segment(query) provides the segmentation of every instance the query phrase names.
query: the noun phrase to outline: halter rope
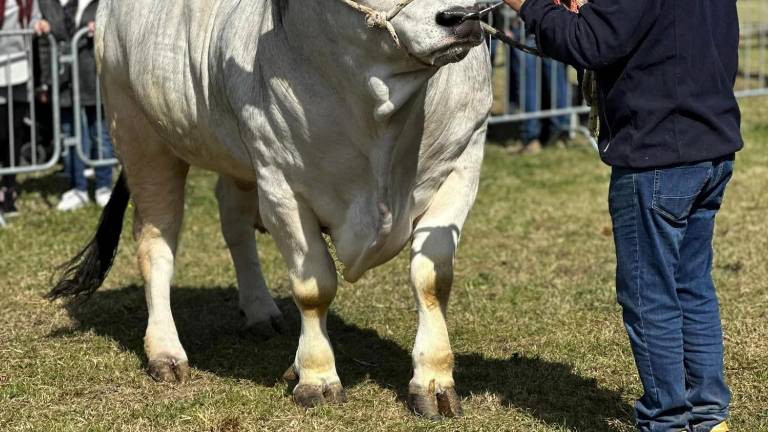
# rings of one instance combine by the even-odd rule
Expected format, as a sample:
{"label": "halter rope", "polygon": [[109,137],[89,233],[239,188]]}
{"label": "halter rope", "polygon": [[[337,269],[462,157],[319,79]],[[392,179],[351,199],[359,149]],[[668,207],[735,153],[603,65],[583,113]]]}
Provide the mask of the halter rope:
{"label": "halter rope", "polygon": [[400,40],[394,27],[391,22],[402,10],[414,0],[399,0],[391,10],[387,11],[380,11],[361,4],[354,0],[340,0],[345,4],[351,8],[360,12],[366,15],[366,23],[370,29],[375,27],[387,30],[393,39],[397,47],[401,48]]}

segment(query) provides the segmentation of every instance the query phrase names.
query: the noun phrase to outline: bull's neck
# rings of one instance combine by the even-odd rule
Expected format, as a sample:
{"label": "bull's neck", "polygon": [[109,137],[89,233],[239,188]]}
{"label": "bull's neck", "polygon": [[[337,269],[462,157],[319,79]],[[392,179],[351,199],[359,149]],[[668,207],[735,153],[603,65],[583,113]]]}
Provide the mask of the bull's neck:
{"label": "bull's neck", "polygon": [[323,85],[327,85],[333,93],[347,100],[349,106],[363,106],[371,108],[368,112],[376,123],[387,124],[398,112],[415,98],[421,97],[429,79],[434,75],[436,69],[427,67],[415,61],[402,49],[396,46],[391,36],[385,30],[367,27],[363,15],[338,1],[304,2],[299,8],[292,3],[283,11],[281,26],[290,53],[305,60],[305,65],[310,73],[321,75]]}

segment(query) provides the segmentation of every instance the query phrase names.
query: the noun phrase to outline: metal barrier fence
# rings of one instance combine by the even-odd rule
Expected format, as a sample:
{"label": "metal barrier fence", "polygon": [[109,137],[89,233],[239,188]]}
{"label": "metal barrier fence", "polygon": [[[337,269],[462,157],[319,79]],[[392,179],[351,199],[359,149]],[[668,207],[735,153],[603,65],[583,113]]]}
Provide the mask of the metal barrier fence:
{"label": "metal barrier fence", "polygon": [[[40,84],[34,65],[38,63],[33,47],[36,36],[33,30],[0,31],[0,41],[15,37],[22,50],[16,53],[0,53],[0,117],[8,117],[0,119],[0,149],[3,153],[0,162],[0,176],[45,171],[55,166],[62,157],[67,157],[72,150],[89,167],[111,166],[118,162],[105,150],[106,146],[99,83],[95,83],[96,103],[92,111],[97,119],[85,123],[95,125],[97,132],[84,141],[85,131],[83,125],[87,118],[82,100],[79,55],[86,38],[90,37],[88,29],[84,28],[76,33],[70,41],[58,41],[50,34],[43,36],[47,41],[50,52],[50,81],[48,91],[51,114],[50,124],[39,120],[38,112],[41,107],[36,96],[36,90]],[[61,103],[61,83],[66,81],[71,83],[71,107],[63,107]],[[71,118],[63,131],[62,114],[64,110],[71,110]],[[18,118],[23,115],[24,121],[23,127],[18,127]],[[40,129],[46,129],[48,133],[43,135]],[[26,68],[26,73],[21,74],[22,68]],[[7,127],[7,132],[3,132],[3,126]],[[42,138],[47,135],[47,142]]]}
{"label": "metal barrier fence", "polygon": [[67,148],[74,148],[79,158],[87,165],[94,167],[112,166],[119,162],[111,155],[111,144],[107,153],[106,147],[104,126],[100,83],[97,76],[95,88],[95,112],[96,144],[96,148],[91,147],[88,153],[84,147],[83,130],[83,122],[80,116],[84,116],[80,87],[81,83],[78,52],[81,41],[87,37],[91,37],[88,29],[84,28],[75,34],[70,44],[71,50],[69,56],[62,56],[62,61],[72,63],[73,105],[73,114],[75,112],[74,135],[65,139],[63,143]]}
{"label": "metal barrier fence", "polygon": [[[494,66],[495,100],[490,124],[522,123],[521,134],[536,132],[541,126],[540,121],[546,119],[560,132],[584,134],[596,149],[596,143],[584,125],[590,109],[584,102],[578,85],[576,72],[573,68],[550,59],[542,59],[489,40]],[[740,61],[739,73],[735,90],[738,98],[768,95],[768,0],[739,0],[741,28]],[[525,33],[525,28],[517,15],[508,8],[501,8],[487,18],[489,24],[501,29],[518,40],[532,45],[536,42]],[[485,0],[477,2],[482,7],[490,6],[493,2]],[[530,137],[522,136],[523,141]]]}
{"label": "metal barrier fence", "polygon": [[[60,158],[60,147],[54,144],[49,151],[40,140],[38,116],[35,94],[37,83],[34,68],[36,61],[33,48],[33,40],[36,36],[33,30],[0,31],[0,40],[7,45],[16,45],[22,50],[11,53],[0,53],[0,151],[2,155],[0,162],[0,175],[28,173],[48,169],[54,166]],[[59,76],[58,49],[55,39],[52,35],[46,35],[51,48],[52,90],[50,94],[50,101],[53,106],[59,106],[58,80]],[[52,123],[53,143],[60,141],[60,119],[58,110],[53,110]]]}

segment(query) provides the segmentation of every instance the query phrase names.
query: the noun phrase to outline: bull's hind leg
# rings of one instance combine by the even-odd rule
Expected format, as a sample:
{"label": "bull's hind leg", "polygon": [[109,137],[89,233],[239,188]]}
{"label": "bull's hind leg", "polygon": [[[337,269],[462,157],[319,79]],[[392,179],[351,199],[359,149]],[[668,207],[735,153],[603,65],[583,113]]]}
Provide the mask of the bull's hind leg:
{"label": "bull's hind leg", "polygon": [[326,319],[329,307],[336,294],[337,276],[333,262],[321,233],[319,223],[312,211],[302,203],[297,201],[287,188],[278,191],[273,184],[268,191],[263,188],[259,188],[260,202],[260,211],[265,226],[273,236],[288,266],[294,299],[301,316],[301,332],[294,363],[286,373],[286,379],[299,379],[293,393],[296,403],[306,408],[326,403],[342,403],[347,398],[336,371],[334,356],[326,328]]}
{"label": "bull's hind leg", "polygon": [[135,207],[134,235],[138,244],[137,253],[139,268],[145,283],[145,293],[149,315],[144,341],[150,375],[158,381],[185,381],[189,373],[187,356],[179,340],[170,305],[170,285],[174,267],[174,258],[183,215],[185,181],[188,170],[188,164],[175,156],[133,101],[132,97],[117,90],[115,86],[105,85],[105,93],[108,97],[107,114],[110,121],[110,131],[120,158]]}
{"label": "bull's hind leg", "polygon": [[412,354],[414,375],[409,385],[409,402],[415,413],[431,418],[438,418],[442,415],[451,417],[461,415],[461,404],[455,388],[453,376],[454,359],[450,344],[445,318],[453,280],[453,262],[461,230],[476,196],[485,128],[477,132],[472,142],[461,158],[455,169],[441,186],[425,214],[421,217],[414,230],[411,252],[411,281],[418,308],[419,323]]}
{"label": "bull's hind leg", "polygon": [[171,310],[170,295],[170,284],[174,269],[174,261],[183,214],[184,200],[184,188],[188,165],[168,152],[155,152],[146,155],[145,162],[140,166],[126,167],[130,188],[136,209],[135,230],[138,246],[138,264],[145,282],[145,292],[149,316],[144,342],[150,376],[159,381],[182,382],[189,377],[189,369],[187,355],[180,342]]}
{"label": "bull's hind leg", "polygon": [[246,329],[261,338],[266,339],[284,331],[284,326],[282,314],[269,292],[262,273],[258,254],[254,227],[258,220],[258,198],[255,185],[238,185],[230,177],[220,176],[216,189],[216,196],[218,200],[222,232],[234,263],[239,291],[239,306],[246,319]]}

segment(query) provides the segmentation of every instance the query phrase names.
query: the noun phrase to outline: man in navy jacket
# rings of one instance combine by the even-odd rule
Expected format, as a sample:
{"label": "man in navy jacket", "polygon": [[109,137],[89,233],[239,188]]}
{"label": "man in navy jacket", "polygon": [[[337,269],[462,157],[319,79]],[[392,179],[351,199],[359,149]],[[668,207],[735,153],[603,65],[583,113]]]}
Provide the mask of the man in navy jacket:
{"label": "man in navy jacket", "polygon": [[504,0],[519,12],[544,55],[597,73],[601,126],[599,141],[601,158],[612,167],[609,203],[613,224],[617,258],[617,295],[645,393],[636,403],[637,426],[640,431],[726,431],[730,393],[723,374],[723,342],[717,297],[711,276],[713,224],[733,169],[734,152],[741,150],[740,113],[733,91],[738,65],[739,26],[735,0],[591,0],[576,14],[547,0]]}

